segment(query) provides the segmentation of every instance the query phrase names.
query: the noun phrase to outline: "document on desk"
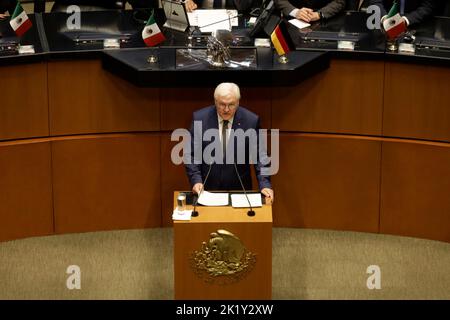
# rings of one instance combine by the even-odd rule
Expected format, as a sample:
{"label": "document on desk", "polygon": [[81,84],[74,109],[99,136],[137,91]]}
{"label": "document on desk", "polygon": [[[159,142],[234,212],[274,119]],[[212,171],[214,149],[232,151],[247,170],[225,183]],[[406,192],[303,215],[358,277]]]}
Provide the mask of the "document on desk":
{"label": "document on desk", "polygon": [[188,15],[189,22],[191,26],[198,26],[203,34],[204,33],[212,32],[219,29],[223,30],[227,30],[231,31],[232,26],[238,26],[238,14],[237,10],[217,9],[199,9],[189,12]]}
{"label": "document on desk", "polygon": [[249,200],[252,207],[262,207],[262,203],[261,194],[259,193],[254,193],[252,194],[247,194],[248,198],[248,201],[246,195],[244,194],[231,194],[231,199],[232,207],[238,208],[249,207]]}
{"label": "document on desk", "polygon": [[198,203],[205,206],[227,206],[229,203],[229,194],[227,193],[213,193],[203,190],[200,195],[198,199]]}
{"label": "document on desk", "polygon": [[300,29],[301,29],[311,26],[310,24],[305,22],[301,20],[296,19],[292,19],[288,21],[290,22],[288,23],[290,23]]}

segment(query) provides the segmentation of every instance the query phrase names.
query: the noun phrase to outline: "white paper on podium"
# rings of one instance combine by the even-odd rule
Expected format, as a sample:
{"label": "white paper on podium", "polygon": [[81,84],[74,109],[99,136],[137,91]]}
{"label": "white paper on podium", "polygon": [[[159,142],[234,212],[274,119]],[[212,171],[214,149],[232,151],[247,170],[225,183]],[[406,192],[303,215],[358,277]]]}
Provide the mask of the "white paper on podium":
{"label": "white paper on podium", "polygon": [[232,26],[238,26],[238,14],[237,10],[217,9],[199,9],[189,12],[188,15],[189,22],[191,26],[199,26],[202,33],[212,32],[216,30],[227,30],[231,31]]}
{"label": "white paper on podium", "polygon": [[198,203],[205,206],[224,206],[228,205],[229,201],[229,194],[227,193],[213,193],[203,190],[200,195],[198,199]]}
{"label": "white paper on podium", "polygon": [[311,26],[310,24],[305,22],[301,20],[296,19],[292,19],[288,21],[290,22],[288,23],[290,23],[300,29],[301,29]]}
{"label": "white paper on podium", "polygon": [[231,197],[232,207],[238,208],[249,207],[249,202],[247,201],[249,200],[252,207],[262,207],[262,203],[261,194],[257,193],[258,194],[252,193],[254,194],[247,194],[248,198],[244,195],[246,194],[231,194]]}
{"label": "white paper on podium", "polygon": [[191,215],[193,210],[190,210],[178,211],[176,208],[173,212],[172,219],[175,220],[191,220]]}

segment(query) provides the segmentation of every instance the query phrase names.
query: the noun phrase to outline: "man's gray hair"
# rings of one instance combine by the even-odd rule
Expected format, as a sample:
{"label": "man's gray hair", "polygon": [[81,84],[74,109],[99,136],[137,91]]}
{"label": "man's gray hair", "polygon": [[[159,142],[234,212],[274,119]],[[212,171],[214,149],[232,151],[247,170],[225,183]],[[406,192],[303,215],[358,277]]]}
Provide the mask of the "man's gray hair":
{"label": "man's gray hair", "polygon": [[228,83],[224,82],[224,83],[219,84],[216,88],[214,92],[214,98],[216,99],[219,97],[224,97],[230,94],[232,94],[238,101],[241,98],[239,86],[237,84],[233,83]]}

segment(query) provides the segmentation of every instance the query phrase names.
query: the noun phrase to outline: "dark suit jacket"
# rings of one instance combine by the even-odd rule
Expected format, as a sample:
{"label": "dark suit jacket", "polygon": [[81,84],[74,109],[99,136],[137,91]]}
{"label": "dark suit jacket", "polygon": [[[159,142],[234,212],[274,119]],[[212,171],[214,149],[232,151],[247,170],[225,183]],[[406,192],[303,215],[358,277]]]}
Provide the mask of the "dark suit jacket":
{"label": "dark suit jacket", "polygon": [[326,19],[330,18],[345,9],[346,4],[346,0],[275,0],[275,4],[278,9],[282,11],[285,16],[289,16],[290,12],[296,8],[300,8],[305,7],[312,9],[316,11],[320,11]]}
{"label": "dark suit jacket", "polygon": [[[409,21],[411,26],[421,22],[427,18],[431,17],[439,4],[439,1],[435,0],[405,0],[405,16]],[[369,4],[374,4],[380,7],[381,11],[381,16],[387,15],[385,14],[389,11],[393,4],[393,0],[371,0]]]}
{"label": "dark suit jacket", "polygon": [[[185,165],[187,175],[192,187],[197,183],[204,183],[209,168],[209,164],[205,163],[203,158],[202,164],[193,164],[194,153],[193,142],[194,141],[193,130],[194,121],[201,121],[202,125],[202,133],[211,128],[215,129],[219,129],[217,112],[215,106],[210,106],[194,112],[191,128],[192,149],[190,157],[192,164]],[[213,163],[211,169],[208,179],[205,186],[205,190],[240,190],[242,189],[233,164],[219,164]],[[245,131],[248,129],[260,130],[260,121],[258,116],[245,108],[239,106],[234,116],[232,129],[241,129]],[[246,189],[252,189],[251,168],[250,169],[248,150],[248,139],[246,139],[245,148],[245,164],[237,164],[239,174]],[[270,176],[262,176],[260,171],[261,167],[258,156],[258,163],[254,165],[260,190],[264,188],[271,188]],[[202,152],[211,142],[205,140],[202,144]],[[236,164],[237,158],[236,143],[235,143],[234,159]]]}
{"label": "dark suit jacket", "polygon": [[[248,10],[254,7],[258,7],[261,3],[261,0],[226,0],[225,3],[225,7],[228,8],[232,9],[233,8],[238,10],[239,11],[250,11]],[[204,0],[194,0],[194,1],[200,9],[203,6]]]}

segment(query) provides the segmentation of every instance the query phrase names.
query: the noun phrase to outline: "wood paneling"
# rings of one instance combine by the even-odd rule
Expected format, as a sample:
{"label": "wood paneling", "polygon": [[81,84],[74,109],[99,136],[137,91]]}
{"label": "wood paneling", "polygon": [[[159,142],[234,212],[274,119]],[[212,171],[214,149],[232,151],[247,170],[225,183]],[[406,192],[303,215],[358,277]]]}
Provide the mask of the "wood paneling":
{"label": "wood paneling", "polygon": [[384,62],[380,61],[368,61],[332,60],[329,69],[314,76],[295,87],[278,87],[273,89],[272,114],[272,127],[285,131],[322,132],[333,133],[344,133],[380,135],[382,126],[382,109]]}
{"label": "wood paneling", "polygon": [[52,145],[54,177],[54,200],[56,232],[60,233],[94,231],[102,230],[155,227],[161,226],[160,157],[160,140],[158,135],[144,134],[128,134],[122,135],[75,137],[54,141]]}
{"label": "wood paneling", "polygon": [[49,235],[53,233],[53,215],[52,198],[50,142],[38,142],[30,140],[22,143],[0,143],[0,241],[10,240],[19,238],[35,236]]}
{"label": "wood paneling", "polygon": [[274,213],[274,225],[281,227],[319,228],[368,232],[378,232],[379,214],[380,141],[326,136],[294,134],[280,134],[280,166],[278,174],[272,178],[275,192]]}
{"label": "wood paneling", "polygon": [[173,197],[174,191],[179,190],[189,191],[191,188],[186,174],[184,164],[176,165],[171,161],[171,153],[172,147],[179,143],[170,141],[170,134],[161,134],[161,190],[162,212],[162,222],[164,227],[172,226]]}
{"label": "wood paneling", "polygon": [[450,141],[450,68],[421,65],[394,63],[387,62],[386,64],[383,124],[383,135],[393,137],[408,137],[433,140],[446,141]]}
{"label": "wood paneling", "polygon": [[[192,113],[204,107],[214,104],[214,87],[209,88],[161,88],[161,130],[173,130],[177,128],[189,128],[192,120]],[[264,128],[270,128],[271,124],[271,90],[260,88],[241,88],[241,99],[240,104],[259,115],[261,119],[261,126]]]}
{"label": "wood paneling", "polygon": [[1,67],[0,86],[2,94],[0,102],[0,140],[48,136],[49,132],[48,125],[47,73],[47,65],[44,63],[35,63]]}
{"label": "wood paneling", "polygon": [[73,61],[48,62],[49,84],[50,131],[52,135],[60,135],[86,133],[144,131],[159,131],[159,88],[139,88],[128,82],[102,69],[100,61],[92,60],[75,60]]}
{"label": "wood paneling", "polygon": [[450,144],[442,144],[438,145],[400,142],[383,142],[382,161],[381,215],[380,232],[401,235],[432,239],[450,242]]}

